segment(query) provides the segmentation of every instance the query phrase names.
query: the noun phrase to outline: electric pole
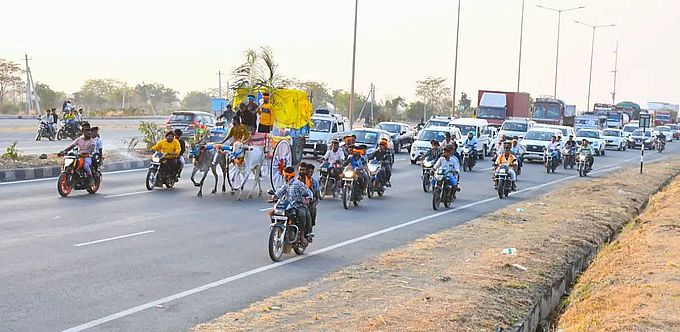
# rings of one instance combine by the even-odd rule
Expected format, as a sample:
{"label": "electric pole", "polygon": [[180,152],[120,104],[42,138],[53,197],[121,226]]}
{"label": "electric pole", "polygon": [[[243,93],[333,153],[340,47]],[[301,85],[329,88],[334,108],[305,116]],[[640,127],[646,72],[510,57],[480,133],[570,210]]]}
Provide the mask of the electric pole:
{"label": "electric pole", "polygon": [[615,105],[616,105],[616,101],[615,103],[616,97],[616,85],[618,69],[618,40],[616,44],[615,55],[615,67],[613,72],[614,74],[614,83],[612,95],[612,104]]}

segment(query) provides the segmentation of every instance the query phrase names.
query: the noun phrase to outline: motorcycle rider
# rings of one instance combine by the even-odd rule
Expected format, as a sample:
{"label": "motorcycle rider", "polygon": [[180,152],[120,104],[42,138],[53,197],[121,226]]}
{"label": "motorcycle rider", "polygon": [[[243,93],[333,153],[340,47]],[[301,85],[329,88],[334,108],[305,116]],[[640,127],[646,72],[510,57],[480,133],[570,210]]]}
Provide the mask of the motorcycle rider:
{"label": "motorcycle rider", "polygon": [[78,148],[78,153],[80,158],[84,160],[84,164],[83,168],[87,175],[88,179],[88,183],[90,186],[95,184],[91,167],[92,165],[92,159],[91,157],[94,151],[95,147],[95,142],[92,138],[91,134],[91,130],[89,126],[83,128],[82,132],[82,136],[77,138],[74,142],[65,149],[57,154],[60,157],[64,156],[67,152],[76,147]]}
{"label": "motorcycle rider", "polygon": [[83,109],[79,109],[78,111],[74,111],[75,113],[75,119],[76,123],[82,123],[83,121]]}
{"label": "motorcycle rider", "polygon": [[368,176],[365,171],[365,160],[362,156],[362,149],[357,147],[353,149],[352,155],[344,162],[342,166],[345,167],[351,165],[353,169],[358,175],[357,180],[362,191],[365,192],[367,187],[368,181]]}
{"label": "motorcycle rider", "polygon": [[175,129],[174,132],[175,138],[180,144],[180,153],[178,157],[179,167],[177,175],[178,180],[181,176],[182,171],[185,165],[185,162],[184,155],[186,151],[186,143],[182,138],[182,136],[183,132],[179,129]]}
{"label": "motorcycle rider", "polygon": [[379,174],[383,181],[382,182],[388,187],[392,187],[390,182],[392,173],[392,157],[391,153],[387,149],[388,145],[388,141],[385,139],[381,139],[378,146],[378,150],[374,153],[372,159],[377,160],[381,162],[382,166],[381,174]]}
{"label": "motorcycle rider", "polygon": [[94,142],[93,164],[99,166],[99,165],[104,158],[103,157],[103,142],[99,134],[99,128],[96,126],[92,127],[91,128],[91,136],[95,143]]}
{"label": "motorcycle rider", "polygon": [[506,140],[506,138],[505,134],[501,134],[495,146],[496,155],[498,155],[502,153],[504,144]]}
{"label": "motorcycle rider", "polygon": [[503,152],[497,158],[495,164],[496,168],[495,168],[494,172],[497,172],[502,165],[507,164],[508,166],[508,173],[510,177],[512,184],[512,191],[515,191],[517,189],[516,184],[516,178],[515,165],[517,165],[517,160],[515,156],[511,152],[511,145],[507,143],[504,145]]}
{"label": "motorcycle rider", "polygon": [[441,143],[442,148],[445,148],[446,146],[450,146],[456,142],[452,140],[452,137],[450,132],[445,132],[445,138]]}
{"label": "motorcycle rider", "polygon": [[314,176],[315,165],[306,162],[304,170],[300,171],[301,176],[304,175],[305,181],[306,186],[313,194],[311,201],[309,203],[310,216],[312,221],[311,225],[314,227],[316,223],[317,209],[317,205],[321,197],[320,192],[320,184],[318,180]]}
{"label": "motorcycle rider", "polygon": [[561,154],[559,150],[559,143],[557,142],[557,138],[556,136],[552,136],[551,138],[551,142],[547,144],[547,153],[551,153],[552,151],[556,151],[557,153],[557,157],[558,163],[561,163]]}
{"label": "motorcycle rider", "polygon": [[431,147],[423,156],[423,160],[431,159],[436,161],[440,158],[443,152],[440,146],[440,145],[439,141],[435,140],[431,140],[430,143],[431,143]]}
{"label": "motorcycle rider", "polygon": [[51,137],[56,130],[55,125],[54,118],[51,113],[50,109],[45,110],[46,114],[42,117],[41,116],[41,121],[44,121],[47,125],[48,132]]}
{"label": "motorcycle rider", "polygon": [[516,158],[518,163],[518,167],[521,168],[523,165],[522,150],[518,143],[519,142],[515,139],[514,138],[511,142],[511,149],[510,147],[511,152]]}
{"label": "motorcycle rider", "polygon": [[332,190],[334,196],[337,195],[337,191],[339,190],[339,185],[341,181],[340,173],[342,171],[339,165],[342,165],[346,159],[345,155],[343,150],[339,149],[339,141],[333,140],[331,143],[331,147],[322,158],[323,162],[329,163],[331,167],[329,168],[330,174],[335,180],[334,187]]}
{"label": "motorcycle rider", "polygon": [[657,136],[658,143],[664,144],[664,146],[666,142],[666,138],[667,138],[663,132],[659,132],[659,134]]}
{"label": "motorcycle rider", "polygon": [[589,163],[589,167],[592,171],[594,162],[593,151],[591,146],[589,146],[589,143],[587,139],[583,139],[581,144],[579,147],[578,145],[577,154],[581,154],[579,153],[584,152],[587,154],[587,162]]}
{"label": "motorcycle rider", "polygon": [[344,149],[344,153],[347,157],[351,156],[354,152],[355,143],[351,135],[348,135],[343,138],[345,144]]}
{"label": "motorcycle rider", "polygon": [[305,184],[296,178],[294,168],[291,166],[287,166],[284,170],[284,178],[286,183],[277,190],[270,201],[272,201],[277,198],[282,198],[291,201],[297,212],[298,222],[301,234],[301,241],[304,245],[308,245],[307,237],[313,237],[311,215],[306,204],[313,195],[313,194],[305,185]]}
{"label": "motorcycle rider", "polygon": [[472,160],[476,162],[477,156],[477,152],[476,148],[478,142],[475,136],[473,131],[469,131],[467,135],[466,139],[464,142],[463,146],[469,149]]}
{"label": "motorcycle rider", "polygon": [[443,169],[446,173],[449,184],[453,186],[458,185],[458,180],[456,175],[460,172],[460,164],[457,158],[452,157],[452,147],[448,146],[444,147],[442,156],[439,158],[433,167],[437,171]]}
{"label": "motorcycle rider", "polygon": [[167,165],[171,174],[176,175],[178,171],[178,157],[181,151],[181,146],[179,142],[175,137],[175,133],[172,131],[168,131],[165,136],[165,140],[160,140],[157,144],[152,147],[151,150],[161,152],[163,156],[167,161]]}

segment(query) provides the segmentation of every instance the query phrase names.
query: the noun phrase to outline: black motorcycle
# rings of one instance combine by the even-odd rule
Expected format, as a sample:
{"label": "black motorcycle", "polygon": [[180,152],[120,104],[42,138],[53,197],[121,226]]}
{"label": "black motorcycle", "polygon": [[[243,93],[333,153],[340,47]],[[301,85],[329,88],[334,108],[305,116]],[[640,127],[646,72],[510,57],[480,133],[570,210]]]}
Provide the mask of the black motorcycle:
{"label": "black motorcycle", "polygon": [[462,154],[462,163],[463,171],[472,171],[472,169],[475,165],[476,161],[475,160],[477,159],[473,157],[473,151],[467,147],[463,147]]}
{"label": "black motorcycle", "polygon": [[665,139],[658,139],[657,144],[657,151],[658,153],[662,153],[665,149],[666,141]]}
{"label": "black motorcycle", "polygon": [[512,190],[512,183],[509,172],[509,165],[501,165],[494,173],[493,181],[496,190],[500,199],[507,197]]}
{"label": "black motorcycle", "polygon": [[74,122],[68,122],[62,119],[60,123],[62,125],[59,129],[56,134],[57,139],[60,140],[70,139],[75,140],[79,136],[80,130],[79,125]]}
{"label": "black motorcycle", "polygon": [[379,196],[383,196],[385,189],[385,184],[381,177],[381,172],[384,172],[383,166],[381,161],[377,160],[370,160],[367,166],[369,180],[367,192],[369,200],[370,199],[374,198],[376,193]]}
{"label": "black motorcycle", "polygon": [[428,193],[432,188],[432,180],[434,176],[434,169],[433,167],[436,161],[430,158],[424,158],[422,164],[422,177],[421,175],[422,183],[422,187],[424,192]]}
{"label": "black motorcycle", "polygon": [[[274,261],[280,261],[284,253],[290,253],[291,248],[298,255],[303,255],[308,244],[303,244],[300,234],[301,234],[298,222],[297,210],[294,204],[287,200],[279,199],[275,204],[273,209],[270,213],[271,224],[268,245],[269,256]],[[274,190],[269,190],[269,195],[274,195]],[[308,235],[307,239],[309,243],[311,239]]]}
{"label": "black motorcycle", "polygon": [[172,188],[177,181],[177,171],[171,170],[167,159],[160,152],[156,152],[152,157],[151,163],[146,178],[146,186],[147,190],[152,190],[156,187],[161,187],[164,185],[168,188]]}
{"label": "black motorcycle", "polygon": [[576,164],[576,157],[575,153],[574,148],[565,148],[562,150],[562,154],[564,159],[564,164],[563,162],[564,169],[570,168],[573,169]]}
{"label": "black motorcycle", "polygon": [[39,127],[36,132],[36,136],[35,141],[40,141],[42,137],[48,138],[52,142],[55,138],[55,133],[52,132],[50,126],[47,122],[41,120],[39,126]]}
{"label": "black motorcycle", "polygon": [[558,150],[550,150],[550,151],[546,148],[544,148],[544,165],[548,174],[549,172],[555,173],[556,170],[559,164]]}
{"label": "black motorcycle", "polygon": [[435,211],[439,209],[442,203],[448,209],[456,198],[456,194],[458,190],[458,185],[452,185],[448,179],[448,176],[444,170],[440,169],[435,172],[432,179],[432,191],[433,195],[432,202],[432,206]]}
{"label": "black motorcycle", "polygon": [[84,167],[84,156],[79,156],[77,152],[71,151],[64,155],[64,161],[61,174],[58,178],[57,185],[58,192],[62,197],[66,197],[74,190],[87,190],[88,193],[93,194],[97,192],[100,186],[102,179],[102,175],[99,169],[99,163],[93,162],[91,168],[94,179],[94,183],[90,185],[88,177]]}
{"label": "black motorcycle", "polygon": [[333,173],[335,169],[340,166],[336,164],[331,165],[331,163],[327,162],[323,162],[319,169],[320,199],[324,199],[325,195],[333,195],[333,190],[335,187],[337,180]]}
{"label": "black motorcycle", "polygon": [[363,170],[355,170],[350,166],[346,166],[342,173],[342,201],[344,209],[349,209],[351,205],[358,206],[359,201],[363,199],[363,191],[359,183],[359,172],[363,172]]}
{"label": "black motorcycle", "polygon": [[585,177],[591,170],[590,164],[588,160],[588,155],[587,153],[582,151],[578,156],[576,161],[577,165],[577,169],[580,177]]}

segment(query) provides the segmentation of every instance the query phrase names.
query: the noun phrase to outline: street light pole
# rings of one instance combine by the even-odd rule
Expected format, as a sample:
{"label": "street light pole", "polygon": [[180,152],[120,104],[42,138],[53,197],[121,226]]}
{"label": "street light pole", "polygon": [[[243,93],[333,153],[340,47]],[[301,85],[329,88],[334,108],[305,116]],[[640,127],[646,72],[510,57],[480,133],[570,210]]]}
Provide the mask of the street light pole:
{"label": "street light pole", "polygon": [[458,1],[457,25],[456,31],[456,35],[455,58],[454,69],[453,92],[452,107],[451,118],[455,117],[456,103],[457,76],[458,58],[459,41],[460,21],[460,15],[461,1],[459,0]]}
{"label": "street light pole", "polygon": [[558,75],[559,53],[560,40],[561,18],[561,13],[564,12],[576,10],[585,8],[585,6],[578,7],[565,9],[556,9],[543,6],[537,4],[537,7],[548,10],[559,13],[558,14],[557,40],[555,72],[554,93],[554,98],[557,98],[557,89]]}
{"label": "street light pole", "polygon": [[615,52],[615,67],[613,72],[614,74],[614,83],[612,95],[612,104],[615,105],[616,103],[616,85],[618,70],[618,39],[617,42]]}
{"label": "street light pole", "polygon": [[615,24],[605,25],[593,25],[585,23],[579,21],[575,21],[575,22],[592,28],[592,32],[591,55],[590,64],[589,79],[587,99],[587,106],[586,111],[590,111],[591,89],[592,78],[593,62],[594,54],[595,36],[596,28],[613,27],[616,25]]}
{"label": "street light pole", "polygon": [[520,92],[520,82],[521,72],[522,54],[523,32],[524,14],[525,4],[525,0],[522,0],[522,6],[521,21],[520,30],[519,51],[519,60],[518,69],[517,88],[517,92]]}
{"label": "street light pole", "polygon": [[355,84],[355,75],[356,53],[357,30],[358,8],[358,0],[356,0],[355,3],[354,27],[353,47],[352,68],[351,86],[349,106],[349,117],[350,129],[352,129],[353,123],[353,104]]}

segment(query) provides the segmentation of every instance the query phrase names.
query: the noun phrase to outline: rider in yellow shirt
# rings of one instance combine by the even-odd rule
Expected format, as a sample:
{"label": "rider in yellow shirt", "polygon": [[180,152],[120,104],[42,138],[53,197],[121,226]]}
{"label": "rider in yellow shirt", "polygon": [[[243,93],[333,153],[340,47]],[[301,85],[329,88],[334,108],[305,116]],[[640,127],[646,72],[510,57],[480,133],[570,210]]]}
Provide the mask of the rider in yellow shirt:
{"label": "rider in yellow shirt", "polygon": [[503,151],[497,158],[495,163],[496,165],[495,172],[503,165],[508,165],[508,172],[510,176],[513,186],[513,191],[516,190],[516,177],[515,168],[517,164],[517,159],[513,153],[511,153],[511,143],[506,141],[503,145]]}
{"label": "rider in yellow shirt", "polygon": [[167,161],[171,171],[177,174],[178,170],[178,158],[180,154],[181,150],[181,146],[179,142],[175,137],[174,131],[170,131],[165,134],[166,139],[160,141],[151,148],[151,150],[157,151],[162,153],[164,157]]}

